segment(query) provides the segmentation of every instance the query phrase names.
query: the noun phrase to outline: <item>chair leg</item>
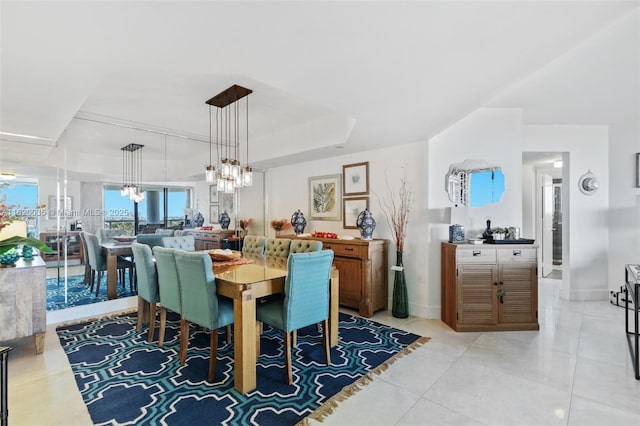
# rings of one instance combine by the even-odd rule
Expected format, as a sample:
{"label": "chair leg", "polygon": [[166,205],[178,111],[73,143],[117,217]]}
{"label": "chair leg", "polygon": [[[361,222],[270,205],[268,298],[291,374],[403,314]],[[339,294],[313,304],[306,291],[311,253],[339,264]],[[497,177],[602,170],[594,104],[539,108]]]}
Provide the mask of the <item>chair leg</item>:
{"label": "chair leg", "polygon": [[324,346],[325,354],[326,365],[331,365],[330,352],[330,333],[328,325],[328,319],[324,319],[322,323],[323,335],[323,342]]}
{"label": "chair leg", "polygon": [[144,305],[146,302],[142,297],[138,296],[137,320],[136,329],[138,331],[142,328],[143,319]]}
{"label": "chair leg", "polygon": [[297,330],[293,330],[292,333],[292,347],[296,347],[297,345]]}
{"label": "chair leg", "polygon": [[133,291],[134,291],[134,270],[133,268],[129,268],[129,282],[130,290]]}
{"label": "chair leg", "polygon": [[[82,281],[88,284],[89,284],[90,280],[92,276],[92,271],[91,266],[87,263],[86,265],[85,263],[84,281]],[[91,290],[92,292],[92,287]]]}
{"label": "chair leg", "polygon": [[189,336],[189,322],[183,318],[181,318],[180,341],[180,348],[179,353],[180,365],[184,365],[186,358]]}
{"label": "chair leg", "polygon": [[226,328],[226,341],[229,345],[231,342],[231,325],[227,325]]}
{"label": "chair leg", "polygon": [[97,274],[96,291],[96,296],[100,295],[99,294],[100,287],[102,276],[102,271],[98,271]]}
{"label": "chair leg", "polygon": [[215,370],[217,358],[218,334],[218,329],[210,330],[210,355],[208,377],[208,381],[213,382],[215,374]]}
{"label": "chair leg", "polygon": [[291,334],[288,332],[284,332],[284,343],[285,359],[287,378],[287,382],[290,386],[293,382],[292,377],[291,352]]}
{"label": "chair leg", "polygon": [[149,322],[148,341],[150,344],[153,340],[155,330],[156,310],[156,303],[154,302],[150,302],[149,305]]}
{"label": "chair leg", "polygon": [[165,333],[166,321],[166,308],[161,306],[160,311],[160,319],[159,332],[158,343],[159,347],[162,347],[164,342]]}

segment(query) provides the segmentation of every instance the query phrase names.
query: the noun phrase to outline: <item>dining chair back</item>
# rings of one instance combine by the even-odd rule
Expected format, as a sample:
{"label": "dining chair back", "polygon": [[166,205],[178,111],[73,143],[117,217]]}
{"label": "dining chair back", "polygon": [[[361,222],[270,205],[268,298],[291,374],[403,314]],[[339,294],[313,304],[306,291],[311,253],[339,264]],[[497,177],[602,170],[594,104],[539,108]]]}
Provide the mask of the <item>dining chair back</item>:
{"label": "dining chair back", "polygon": [[163,247],[179,249],[180,250],[192,252],[195,251],[195,237],[191,235],[184,235],[176,237],[162,237],[162,243]]}
{"label": "dining chair back", "polygon": [[182,305],[180,291],[180,282],[178,276],[174,253],[177,250],[160,246],[154,246],[152,251],[156,261],[160,302],[161,307],[160,312],[160,328],[158,342],[160,347],[164,343],[167,309],[180,315],[182,311]]}
{"label": "dining chair back", "polygon": [[194,323],[207,328],[211,331],[210,342],[210,358],[208,380],[212,381],[214,377],[217,353],[218,335],[217,328],[226,327],[234,322],[234,316],[232,300],[217,294],[212,262],[208,253],[191,253],[183,251],[176,251],[175,256],[180,286],[182,305],[181,340],[182,354],[186,359],[188,339],[189,323]]}
{"label": "dining chair back", "polygon": [[[139,331],[146,319],[149,323],[148,342],[152,342],[155,330],[156,310],[156,304],[160,301],[158,280],[156,268],[152,253],[151,248],[145,244],[134,242],[132,245],[132,251],[135,261],[136,274],[138,283],[138,316],[136,329]],[[144,318],[144,313],[148,313],[148,317]]]}
{"label": "dining chair back", "polygon": [[289,253],[302,253],[313,252],[322,250],[322,241],[310,240],[292,240],[290,246]]}
{"label": "dining chair back", "polygon": [[85,237],[84,231],[80,231],[79,235],[82,247],[82,253],[83,257],[82,262],[84,263],[85,267],[83,282],[89,284],[91,277],[91,273],[92,269],[89,263],[89,259],[88,250]]}
{"label": "dining chair back", "polygon": [[245,236],[243,241],[242,252],[245,254],[250,254],[263,255],[265,248],[265,242],[266,240],[264,236],[249,235]]}
{"label": "dining chair back", "polygon": [[157,246],[163,246],[162,239],[166,237],[166,235],[158,234],[138,234],[136,237],[136,241],[139,243],[148,245],[152,249]]}
{"label": "dining chair back", "polygon": [[291,242],[291,239],[273,238],[267,238],[265,243],[265,247],[264,256],[280,256],[286,258],[289,254],[289,250]]}
{"label": "dining chair back", "polygon": [[330,283],[330,272],[333,259],[333,251],[325,250],[306,253],[296,253],[289,255],[287,265],[288,270],[283,294],[257,305],[257,319],[284,332],[285,358],[288,385],[292,383],[291,353],[291,332],[310,325],[322,322],[324,348],[326,364],[330,366],[329,337],[328,321],[329,315]]}

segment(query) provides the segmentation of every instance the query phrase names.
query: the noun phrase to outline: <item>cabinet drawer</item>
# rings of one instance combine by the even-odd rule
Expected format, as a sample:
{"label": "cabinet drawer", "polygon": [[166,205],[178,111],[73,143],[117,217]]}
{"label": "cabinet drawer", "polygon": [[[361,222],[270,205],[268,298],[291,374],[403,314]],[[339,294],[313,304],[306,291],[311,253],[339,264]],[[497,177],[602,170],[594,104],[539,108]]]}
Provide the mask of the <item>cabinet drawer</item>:
{"label": "cabinet drawer", "polygon": [[498,260],[500,263],[511,262],[524,262],[535,263],[537,260],[537,250],[534,248],[508,248],[503,249],[498,249]]}
{"label": "cabinet drawer", "polygon": [[345,244],[335,244],[323,242],[323,249],[329,249],[333,250],[335,256],[350,257],[356,257],[367,258],[367,246],[361,246]]}
{"label": "cabinet drawer", "polygon": [[471,248],[469,249],[458,249],[456,252],[457,262],[461,264],[470,263],[475,263],[496,264],[496,248]]}

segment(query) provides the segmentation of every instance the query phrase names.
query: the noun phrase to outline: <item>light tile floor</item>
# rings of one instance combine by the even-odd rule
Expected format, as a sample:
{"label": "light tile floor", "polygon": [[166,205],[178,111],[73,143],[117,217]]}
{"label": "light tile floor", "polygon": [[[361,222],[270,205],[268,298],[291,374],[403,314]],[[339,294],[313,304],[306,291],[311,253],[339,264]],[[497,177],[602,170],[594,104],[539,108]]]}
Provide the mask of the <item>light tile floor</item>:
{"label": "light tile floor", "polygon": [[[632,363],[624,332],[624,309],[605,302],[570,302],[559,300],[559,281],[541,278],[539,304],[540,331],[457,333],[440,321],[416,318],[396,319],[388,312],[376,313],[374,320],[422,335],[431,337],[431,341],[398,361],[338,407],[322,424],[333,425],[640,425],[640,382],[634,379]],[[14,340],[9,365],[9,424],[14,425],[89,425],[91,421],[76,386],[66,358],[58,342],[53,323],[84,317],[93,317],[134,306],[135,297],[132,301],[112,301],[91,305],[88,309],[50,316],[44,356],[34,356],[32,339]]]}

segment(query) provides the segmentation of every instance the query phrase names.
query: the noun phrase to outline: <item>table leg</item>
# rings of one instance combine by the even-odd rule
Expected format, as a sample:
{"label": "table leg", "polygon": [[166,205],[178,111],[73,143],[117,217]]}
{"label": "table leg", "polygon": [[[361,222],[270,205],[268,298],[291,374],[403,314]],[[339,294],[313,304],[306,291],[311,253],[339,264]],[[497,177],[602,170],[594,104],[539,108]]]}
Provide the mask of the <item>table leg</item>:
{"label": "table leg", "polygon": [[329,320],[330,342],[330,347],[335,347],[338,343],[339,333],[338,335],[339,313],[339,273],[337,269],[333,268],[331,272],[330,285],[330,313]]}
{"label": "table leg", "polygon": [[107,299],[113,299],[117,298],[117,255],[107,255]]}
{"label": "table leg", "polygon": [[256,364],[257,360],[256,353],[256,301],[250,295],[245,294],[239,299],[234,299],[234,360],[235,364],[234,375],[234,388],[240,393],[245,394],[256,388]]}

